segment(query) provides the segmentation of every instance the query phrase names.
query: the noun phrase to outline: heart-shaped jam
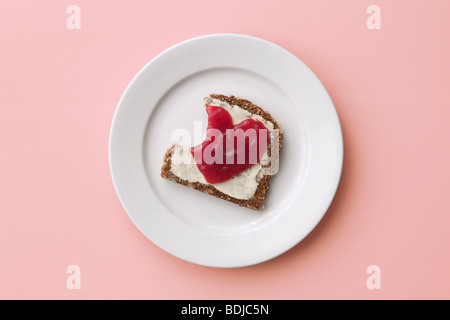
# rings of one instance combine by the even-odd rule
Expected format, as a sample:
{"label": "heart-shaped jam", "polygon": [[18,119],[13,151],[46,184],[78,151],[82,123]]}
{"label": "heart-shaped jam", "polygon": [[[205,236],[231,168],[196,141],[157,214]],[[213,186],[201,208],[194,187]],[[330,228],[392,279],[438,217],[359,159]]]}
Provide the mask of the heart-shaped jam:
{"label": "heart-shaped jam", "polygon": [[206,109],[208,116],[208,126],[204,142],[190,149],[198,168],[205,178],[207,182],[212,184],[224,182],[254,165],[258,163],[268,148],[269,140],[269,132],[262,122],[250,118],[234,125],[230,113],[225,109],[221,107],[208,105]]}

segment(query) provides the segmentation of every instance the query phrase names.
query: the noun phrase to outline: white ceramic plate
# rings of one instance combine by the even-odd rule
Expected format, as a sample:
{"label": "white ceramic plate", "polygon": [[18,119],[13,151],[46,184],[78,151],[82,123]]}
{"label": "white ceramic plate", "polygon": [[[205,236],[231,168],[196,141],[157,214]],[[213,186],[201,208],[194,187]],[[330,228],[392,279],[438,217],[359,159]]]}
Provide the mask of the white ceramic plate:
{"label": "white ceramic plate", "polygon": [[[317,225],[330,205],[339,183],[343,160],[343,143],[339,119],[329,95],[319,80],[307,66],[286,50],[270,42],[255,37],[233,34],[216,34],[194,38],[175,45],[151,60],[135,77],[125,91],[118,105],[111,128],[109,150],[110,169],[117,194],[127,214],[140,231],[159,247],[179,258],[201,265],[216,267],[240,267],[259,263],[275,257],[297,244]],[[173,144],[172,133],[177,129],[187,129],[194,136],[195,121],[203,121],[206,130],[206,113],[203,107],[203,98],[211,93],[219,93],[246,98],[270,112],[283,129],[284,137],[279,172],[271,179],[264,210],[257,212],[160,178],[160,173],[164,152]]]}

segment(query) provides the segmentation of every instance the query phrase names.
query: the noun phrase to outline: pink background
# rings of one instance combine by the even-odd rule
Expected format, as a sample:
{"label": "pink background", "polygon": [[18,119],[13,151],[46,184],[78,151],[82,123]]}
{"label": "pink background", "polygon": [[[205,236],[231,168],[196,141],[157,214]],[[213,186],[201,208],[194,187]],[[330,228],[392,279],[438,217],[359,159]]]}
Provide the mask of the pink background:
{"label": "pink background", "polygon": [[[242,1],[172,1],[2,0],[0,14],[0,143],[2,155],[0,162],[0,298],[9,299],[389,299],[450,299],[450,231],[450,104],[448,91],[450,86],[450,1],[441,0],[425,1],[400,0]],[[194,265],[167,254],[144,237],[132,223],[120,205],[112,184],[108,163],[108,139],[113,114],[124,89],[140,68],[161,51],[179,42],[196,36],[221,32],[243,33],[263,38],[285,47],[305,62],[321,79],[335,103],[343,127],[345,158],[341,183],[333,203],[318,227],[296,247],[273,260],[254,266],[235,269],[216,269]],[[381,30],[368,30],[366,7],[375,3],[381,8]],[[81,30],[68,30],[66,8],[73,3],[81,8]],[[81,290],[68,290],[66,268],[73,264],[81,267]],[[368,290],[366,268],[373,263],[381,268],[381,289]]]}

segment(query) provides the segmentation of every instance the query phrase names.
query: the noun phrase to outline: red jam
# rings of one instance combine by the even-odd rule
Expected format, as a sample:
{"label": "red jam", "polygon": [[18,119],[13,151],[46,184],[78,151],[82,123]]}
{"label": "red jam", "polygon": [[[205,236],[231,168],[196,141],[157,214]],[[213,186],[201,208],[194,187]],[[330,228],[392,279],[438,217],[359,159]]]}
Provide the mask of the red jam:
{"label": "red jam", "polygon": [[252,119],[247,119],[233,126],[232,119],[228,111],[220,107],[208,105],[206,108],[208,116],[208,126],[205,141],[201,144],[191,148],[190,150],[200,171],[204,176],[207,182],[213,184],[223,182],[244,171],[260,161],[260,159],[267,149],[269,142],[269,133],[266,127],[259,121]]}

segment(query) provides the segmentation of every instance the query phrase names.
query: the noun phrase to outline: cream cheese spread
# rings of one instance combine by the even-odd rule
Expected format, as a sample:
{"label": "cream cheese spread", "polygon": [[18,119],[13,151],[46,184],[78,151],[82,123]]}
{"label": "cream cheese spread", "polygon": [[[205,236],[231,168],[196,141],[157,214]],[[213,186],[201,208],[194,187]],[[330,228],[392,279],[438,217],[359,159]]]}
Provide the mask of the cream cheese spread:
{"label": "cream cheese spread", "polygon": [[[223,193],[235,198],[243,200],[247,200],[253,197],[258,187],[260,176],[260,172],[262,167],[261,163],[258,163],[228,180],[224,182],[210,185]],[[203,175],[198,168],[190,151],[189,147],[178,145],[174,148],[171,160],[171,172],[181,179],[191,182],[198,182],[204,184],[208,184]],[[251,113],[235,105],[231,105],[225,102],[209,97],[204,99],[207,105],[218,106],[227,110],[231,116],[234,125],[250,118],[262,122],[269,131],[269,134],[274,129],[274,125],[260,116]],[[265,159],[267,155],[265,154],[261,159]]]}

